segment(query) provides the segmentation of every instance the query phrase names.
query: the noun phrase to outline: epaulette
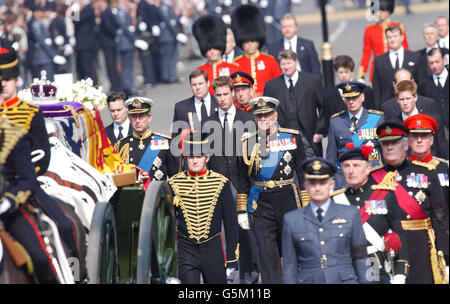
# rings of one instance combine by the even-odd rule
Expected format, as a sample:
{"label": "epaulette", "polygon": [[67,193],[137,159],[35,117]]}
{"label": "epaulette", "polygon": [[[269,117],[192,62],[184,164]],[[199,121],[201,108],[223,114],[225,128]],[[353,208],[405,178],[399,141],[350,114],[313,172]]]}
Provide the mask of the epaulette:
{"label": "epaulette", "polygon": [[245,132],[241,137],[241,141],[243,141],[249,139],[249,138],[254,136],[258,133],[256,131],[254,132]]}
{"label": "epaulette", "polygon": [[447,164],[448,167],[449,164],[449,160],[448,160],[441,158],[433,156],[433,159],[435,159],[440,162]]}
{"label": "epaulette", "polygon": [[371,173],[378,170],[383,168],[384,166],[385,165],[381,165],[379,166],[378,166],[371,168],[370,173]]}
{"label": "epaulette", "polygon": [[370,109],[368,109],[366,110],[370,113],[381,115],[384,115],[384,112],[382,111]]}
{"label": "epaulette", "polygon": [[436,168],[439,164],[439,160],[434,159],[427,163],[420,161],[414,160],[411,162],[414,166],[415,165],[427,168],[430,171],[435,170]]}
{"label": "epaulette", "polygon": [[171,139],[171,136],[165,135],[160,133],[154,132],[153,133],[153,134],[163,137],[167,139]]}
{"label": "epaulette", "polygon": [[[236,57],[235,57],[233,61],[236,61],[237,60],[244,56],[245,55],[240,55]],[[233,62],[233,63],[234,63],[235,62]]]}
{"label": "epaulette", "polygon": [[330,197],[332,197],[340,194],[345,192],[347,189],[348,188],[342,188],[340,189],[335,191],[330,194]]}
{"label": "epaulette", "polygon": [[261,54],[271,57],[276,58],[274,56],[268,53],[262,52],[261,53]]}
{"label": "epaulette", "polygon": [[38,105],[28,102],[24,100],[20,99],[20,101],[21,101],[32,108],[37,108],[39,111],[40,107]]}
{"label": "epaulette", "polygon": [[330,118],[334,118],[346,112],[346,110],[345,110],[335,113],[333,115],[332,114]]}
{"label": "epaulette", "polygon": [[299,135],[299,131],[298,130],[285,128],[279,127],[279,129],[278,127],[279,131],[293,134]]}

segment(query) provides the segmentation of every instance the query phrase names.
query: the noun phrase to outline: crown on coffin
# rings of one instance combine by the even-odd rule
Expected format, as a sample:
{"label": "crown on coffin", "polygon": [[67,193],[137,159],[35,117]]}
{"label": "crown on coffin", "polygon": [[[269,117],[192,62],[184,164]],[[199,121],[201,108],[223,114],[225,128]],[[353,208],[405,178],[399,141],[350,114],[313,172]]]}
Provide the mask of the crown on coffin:
{"label": "crown on coffin", "polygon": [[33,102],[40,101],[46,101],[47,103],[52,100],[54,100],[57,102],[56,98],[56,94],[57,90],[56,86],[48,80],[47,81],[46,75],[46,71],[41,71],[41,79],[35,78],[33,81],[33,83],[30,88],[32,94],[32,98]]}

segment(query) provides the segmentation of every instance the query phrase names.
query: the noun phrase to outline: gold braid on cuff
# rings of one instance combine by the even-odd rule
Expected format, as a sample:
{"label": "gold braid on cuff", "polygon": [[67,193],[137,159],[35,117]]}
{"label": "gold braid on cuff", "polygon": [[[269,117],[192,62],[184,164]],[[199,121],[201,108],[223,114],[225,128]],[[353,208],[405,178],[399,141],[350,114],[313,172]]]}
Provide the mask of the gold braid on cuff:
{"label": "gold braid on cuff", "polygon": [[246,194],[237,194],[237,211],[240,212],[247,212],[247,201],[248,195]]}

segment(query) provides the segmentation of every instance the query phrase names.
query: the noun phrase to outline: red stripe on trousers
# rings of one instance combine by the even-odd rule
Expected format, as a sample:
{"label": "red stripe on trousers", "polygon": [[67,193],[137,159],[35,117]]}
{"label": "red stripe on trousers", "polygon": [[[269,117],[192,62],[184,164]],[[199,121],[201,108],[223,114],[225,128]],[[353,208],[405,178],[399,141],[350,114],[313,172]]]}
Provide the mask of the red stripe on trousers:
{"label": "red stripe on trousers", "polygon": [[45,244],[36,225],[35,224],[24,211],[22,207],[20,206],[18,209],[22,214],[25,218],[30,224],[36,235],[43,251],[44,251],[46,255],[53,273],[56,275],[56,271],[53,264],[50,256],[45,248]]}

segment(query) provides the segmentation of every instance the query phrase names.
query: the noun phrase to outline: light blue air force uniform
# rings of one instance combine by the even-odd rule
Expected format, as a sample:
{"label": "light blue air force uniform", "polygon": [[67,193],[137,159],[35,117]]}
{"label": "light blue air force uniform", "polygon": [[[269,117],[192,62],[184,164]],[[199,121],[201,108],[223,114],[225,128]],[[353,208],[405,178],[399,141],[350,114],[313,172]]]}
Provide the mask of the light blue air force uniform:
{"label": "light blue air force uniform", "polygon": [[283,271],[283,283],[292,284],[347,284],[368,283],[366,278],[370,273],[369,264],[367,260],[366,238],[362,226],[360,214],[354,206],[338,205],[330,198],[322,222],[318,220],[312,203],[305,207],[287,213],[284,217],[282,239]]}

